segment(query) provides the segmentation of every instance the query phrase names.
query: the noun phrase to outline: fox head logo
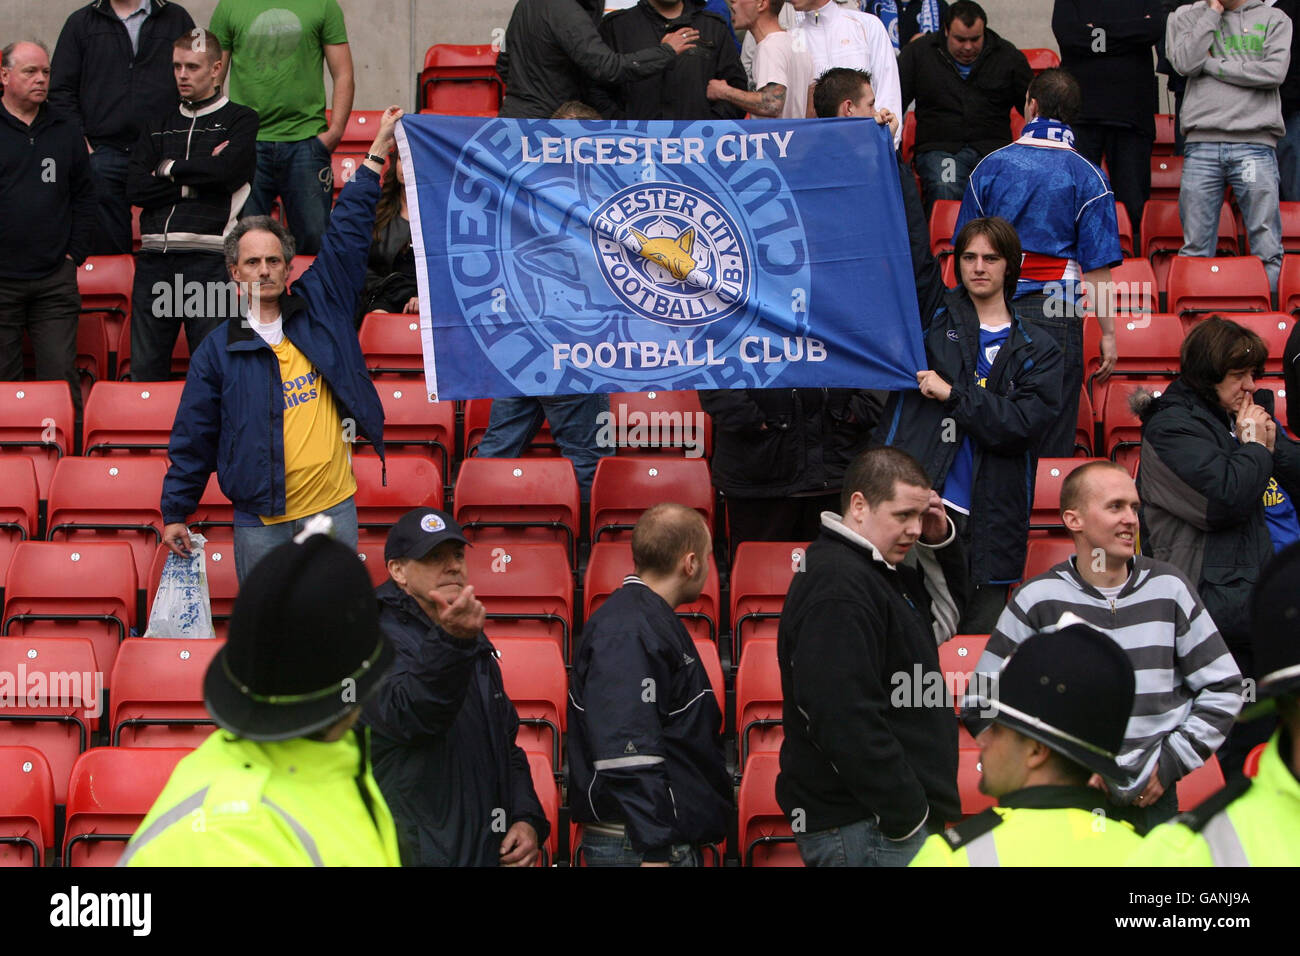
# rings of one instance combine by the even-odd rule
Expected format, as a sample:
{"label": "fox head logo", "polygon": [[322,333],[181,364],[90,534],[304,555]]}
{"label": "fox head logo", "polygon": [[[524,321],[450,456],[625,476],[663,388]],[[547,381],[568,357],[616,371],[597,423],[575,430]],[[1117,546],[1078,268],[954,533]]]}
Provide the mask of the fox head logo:
{"label": "fox head logo", "polygon": [[698,264],[691,254],[695,239],[695,230],[690,226],[676,237],[657,237],[653,239],[634,229],[628,230],[640,244],[638,255],[667,269],[675,279],[683,282]]}

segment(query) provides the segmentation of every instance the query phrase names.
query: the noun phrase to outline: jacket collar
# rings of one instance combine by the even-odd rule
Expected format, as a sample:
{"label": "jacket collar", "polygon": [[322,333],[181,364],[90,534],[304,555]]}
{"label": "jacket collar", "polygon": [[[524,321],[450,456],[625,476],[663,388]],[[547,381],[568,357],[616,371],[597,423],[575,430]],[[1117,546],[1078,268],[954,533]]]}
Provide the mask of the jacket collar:
{"label": "jacket collar", "polygon": [[181,101],[178,108],[182,116],[189,118],[195,118],[212,114],[225,106],[229,102],[228,97],[218,89],[213,95],[204,100],[198,101]]}
{"label": "jacket collar", "polygon": [[25,135],[29,135],[33,132],[60,119],[59,114],[52,112],[48,103],[44,103],[39,106],[37,112],[30,125],[26,124],[19,118],[13,114],[0,101],[0,120],[17,130],[21,131]]}
{"label": "jacket collar", "polygon": [[[1136,554],[1129,562],[1129,574],[1116,598],[1125,598],[1138,589],[1147,576],[1149,568],[1143,555]],[[1102,599],[1100,592],[1079,573],[1076,564],[1077,555],[1072,555],[1064,563],[1067,569],[1067,577],[1073,585],[1091,596]]]}
{"label": "jacket collar", "polygon": [[1083,786],[1045,785],[1025,788],[1003,796],[998,799],[998,807],[1021,809],[1078,809],[1090,812],[1105,802],[1105,795],[1095,788]]}
{"label": "jacket collar", "polygon": [[[227,350],[245,350],[263,347],[265,343],[252,329],[245,317],[241,314],[227,321]],[[279,299],[283,324],[287,326],[291,318],[306,310],[307,304],[303,298],[285,292]]]}
{"label": "jacket collar", "polygon": [[[421,624],[429,628],[437,630],[439,634],[447,634],[427,614],[415,599],[405,592],[390,578],[376,589],[376,597],[380,604],[415,618]],[[476,638],[475,653],[488,653],[498,657],[498,653],[483,631]]]}
{"label": "jacket collar", "polygon": [[846,525],[841,516],[833,512],[827,511],[821,513],[821,524],[824,530],[854,546],[870,555],[873,561],[877,562],[890,571],[896,571],[896,566],[889,563],[877,548],[866,538]]}

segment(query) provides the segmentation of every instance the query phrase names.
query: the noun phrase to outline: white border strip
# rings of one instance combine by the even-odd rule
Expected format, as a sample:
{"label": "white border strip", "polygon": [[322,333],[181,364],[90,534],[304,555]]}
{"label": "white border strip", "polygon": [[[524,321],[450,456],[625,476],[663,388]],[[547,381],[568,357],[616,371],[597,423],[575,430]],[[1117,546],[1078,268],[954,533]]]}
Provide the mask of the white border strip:
{"label": "white border strip", "polygon": [[405,133],[404,118],[395,125],[395,137],[403,167],[408,206],[408,212],[417,277],[417,284],[420,307],[420,328],[426,383],[426,394],[429,400],[435,402],[439,400],[435,347],[433,336],[430,287],[425,254],[423,230],[417,185],[418,172],[413,162],[409,144]]}

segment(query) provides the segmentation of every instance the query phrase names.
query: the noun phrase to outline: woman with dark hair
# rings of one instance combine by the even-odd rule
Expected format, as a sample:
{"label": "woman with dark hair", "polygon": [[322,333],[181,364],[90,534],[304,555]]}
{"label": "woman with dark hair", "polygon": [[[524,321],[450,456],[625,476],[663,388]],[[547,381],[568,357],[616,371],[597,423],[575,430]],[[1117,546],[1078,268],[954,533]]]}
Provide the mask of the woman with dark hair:
{"label": "woman with dark hair", "polygon": [[[1134,396],[1133,406],[1143,423],[1138,485],[1141,502],[1142,552],[1178,567],[1192,582],[1246,678],[1254,678],[1249,623],[1250,596],[1261,570],[1275,552],[1266,507],[1276,507],[1278,493],[1291,502],[1300,491],[1300,446],[1283,433],[1270,416],[1272,391],[1255,391],[1255,379],[1263,374],[1268,351],[1260,336],[1236,323],[1213,315],[1196,326],[1183,341],[1179,377],[1158,398],[1141,391]],[[1237,769],[1261,728],[1231,733],[1219,756],[1226,769]]]}
{"label": "woman with dark hair", "polygon": [[405,186],[400,156],[394,151],[389,158],[389,163],[382,180],[380,198],[377,204],[373,237],[368,259],[366,280],[360,300],[356,321],[358,325],[367,312],[386,312],[419,313],[418,292]]}
{"label": "woman with dark hair", "polygon": [[919,391],[893,393],[876,436],[884,443],[908,451],[923,464],[967,548],[973,595],[958,628],[959,633],[989,633],[1006,602],[1008,586],[1022,578],[1039,443],[1057,417],[1061,406],[1062,352],[1050,336],[1022,322],[1010,307],[1019,274],[1021,247],[1017,233],[1008,221],[996,217],[970,220],[954,239],[960,286],[945,290],[935,268],[926,269],[917,281],[929,368],[917,373]]}

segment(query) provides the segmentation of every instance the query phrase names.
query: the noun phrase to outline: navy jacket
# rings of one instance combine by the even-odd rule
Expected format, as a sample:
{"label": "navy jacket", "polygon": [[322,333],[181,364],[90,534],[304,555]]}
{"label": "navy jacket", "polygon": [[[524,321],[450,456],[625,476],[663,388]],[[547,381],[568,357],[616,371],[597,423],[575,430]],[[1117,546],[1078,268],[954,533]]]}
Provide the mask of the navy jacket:
{"label": "navy jacket", "polygon": [[371,727],[373,771],[394,817],[404,865],[443,866],[498,866],[500,844],[510,824],[524,820],[537,831],[539,846],[548,838],[550,828],[534,790],[526,753],[514,743],[519,722],[516,709],[507,696],[493,646],[482,633],[475,642],[455,640],[431,621],[417,602],[389,580],[377,589],[381,628],[394,645],[397,661],[365,708],[362,720]]}
{"label": "navy jacket", "polygon": [[[193,513],[211,472],[216,469],[220,487],[238,510],[253,515],[276,516],[286,511],[283,427],[283,397],[278,362],[273,352],[240,315],[207,337],[192,358],[168,448],[171,465],[164,481],[161,508],[165,523],[183,522]],[[364,362],[352,318],[364,282],[380,177],[363,165],[340,195],[314,264],[293,283],[293,293],[281,297],[284,334],[321,373],[336,399],[341,418],[355,420],[358,432],[382,454],[383,409]]]}
{"label": "navy jacket", "polygon": [[717,843],[725,837],[732,804],[732,791],[718,730],[722,718],[710,682],[689,635],[670,606],[640,580],[631,576],[588,620],[572,671],[568,713],[569,801],[574,822],[624,823],[633,849],[650,861],[667,861],[671,845]]}

